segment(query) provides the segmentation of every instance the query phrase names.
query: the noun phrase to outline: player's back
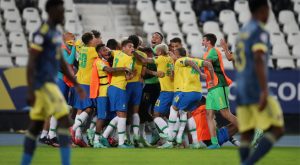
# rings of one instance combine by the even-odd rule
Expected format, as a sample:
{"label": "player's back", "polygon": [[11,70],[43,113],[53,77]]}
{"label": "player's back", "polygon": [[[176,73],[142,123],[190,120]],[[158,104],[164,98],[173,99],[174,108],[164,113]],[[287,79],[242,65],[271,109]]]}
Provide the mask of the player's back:
{"label": "player's back", "polygon": [[80,51],[79,58],[79,65],[77,75],[77,79],[78,83],[86,85],[89,85],[90,83],[92,71],[92,66],[94,61],[97,57],[98,55],[94,47],[89,47],[83,46]]}
{"label": "player's back", "polygon": [[161,87],[161,91],[168,91],[173,92],[174,90],[173,75],[174,66],[173,61],[171,57],[167,55],[160,55],[162,56],[158,56],[155,60],[155,62],[157,66],[157,71],[159,71],[164,72],[165,76],[163,78],[159,78],[160,85]]}
{"label": "player's back", "polygon": [[269,36],[262,26],[258,21],[252,19],[247,25],[242,28],[238,37],[236,50],[235,57],[235,66],[238,72],[236,76],[237,90],[237,104],[246,104],[257,103],[259,100],[260,91],[259,84],[256,73],[255,68],[254,54],[252,53],[258,50],[263,50],[265,53],[264,59],[265,65],[265,70],[267,74],[268,49],[269,51]]}
{"label": "player's back", "polygon": [[60,47],[62,42],[62,38],[61,33],[57,31],[55,27],[50,27],[47,23],[43,23],[39,29],[33,34],[33,40],[30,46],[31,48],[36,50],[40,52],[40,54],[37,58],[37,62],[35,68],[36,72],[35,77],[35,85],[33,85],[37,88],[41,87],[45,82],[55,82],[56,77],[58,73],[60,66],[60,62],[59,62],[62,57],[60,51],[61,53]]}

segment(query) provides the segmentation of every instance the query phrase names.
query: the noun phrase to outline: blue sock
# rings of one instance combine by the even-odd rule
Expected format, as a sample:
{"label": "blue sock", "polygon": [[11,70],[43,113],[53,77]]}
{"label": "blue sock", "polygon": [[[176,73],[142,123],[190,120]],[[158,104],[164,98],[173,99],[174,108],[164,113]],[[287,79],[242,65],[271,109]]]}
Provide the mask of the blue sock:
{"label": "blue sock", "polygon": [[227,128],[225,127],[223,127],[219,129],[218,128],[217,135],[219,145],[221,145],[228,141],[229,139],[229,133]]}
{"label": "blue sock", "polygon": [[[62,165],[70,165],[70,158],[71,154],[70,143],[70,136],[65,134],[60,134],[58,135],[60,147],[60,151],[62,163]],[[58,132],[59,134],[59,129]]]}
{"label": "blue sock", "polygon": [[276,139],[273,134],[269,133],[266,133],[264,137],[263,137],[259,143],[257,148],[254,152],[245,162],[245,164],[250,165],[254,164],[256,162],[260,159],[266,154],[269,152],[273,145],[276,141]]}
{"label": "blue sock", "polygon": [[248,142],[241,142],[240,148],[239,149],[240,159],[241,163],[245,161],[248,157],[250,152],[250,143]]}
{"label": "blue sock", "polygon": [[31,163],[32,159],[36,146],[36,142],[33,137],[28,137],[28,135],[25,136],[24,145],[24,149],[22,159],[21,165],[29,165]]}

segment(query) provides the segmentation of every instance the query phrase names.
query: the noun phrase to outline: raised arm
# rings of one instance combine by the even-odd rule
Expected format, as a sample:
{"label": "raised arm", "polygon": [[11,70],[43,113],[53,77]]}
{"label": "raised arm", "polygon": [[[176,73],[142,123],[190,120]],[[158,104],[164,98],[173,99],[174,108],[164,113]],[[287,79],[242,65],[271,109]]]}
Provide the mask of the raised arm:
{"label": "raised arm", "polygon": [[27,101],[30,106],[32,106],[34,104],[35,98],[33,86],[34,82],[35,69],[37,58],[40,54],[40,51],[38,51],[34,49],[31,48],[29,52],[29,57],[27,67],[27,72],[26,72],[28,88],[28,96]]}
{"label": "raised arm", "polygon": [[221,43],[220,41],[221,47],[222,47],[226,57],[229,61],[233,61],[234,63],[234,59],[233,54],[228,48],[228,46],[225,40],[223,39],[221,39]]}
{"label": "raised arm", "polygon": [[151,58],[145,58],[140,55],[136,52],[133,52],[133,55],[140,61],[144,64],[149,63],[154,63],[154,60]]}

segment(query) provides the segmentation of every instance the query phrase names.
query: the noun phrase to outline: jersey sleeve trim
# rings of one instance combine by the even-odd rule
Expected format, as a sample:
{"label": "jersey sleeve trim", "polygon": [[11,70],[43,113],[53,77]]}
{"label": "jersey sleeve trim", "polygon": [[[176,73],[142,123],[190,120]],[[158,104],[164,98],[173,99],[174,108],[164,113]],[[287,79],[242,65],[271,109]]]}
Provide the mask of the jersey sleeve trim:
{"label": "jersey sleeve trim", "polygon": [[37,50],[38,51],[42,51],[43,49],[41,46],[33,43],[31,43],[30,46],[31,48]]}
{"label": "jersey sleeve trim", "polygon": [[259,51],[259,50],[265,52],[267,52],[268,48],[264,43],[257,43],[253,45],[251,49],[253,53],[254,52]]}

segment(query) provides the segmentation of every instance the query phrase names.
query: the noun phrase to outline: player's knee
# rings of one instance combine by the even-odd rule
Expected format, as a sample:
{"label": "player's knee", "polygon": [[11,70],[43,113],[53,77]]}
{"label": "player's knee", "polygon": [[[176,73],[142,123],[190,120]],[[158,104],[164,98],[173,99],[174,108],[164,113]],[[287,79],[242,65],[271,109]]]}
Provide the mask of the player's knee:
{"label": "player's knee", "polygon": [[159,112],[154,112],[153,115],[153,119],[157,118],[155,117],[160,117],[161,116]]}
{"label": "player's knee", "polygon": [[31,134],[34,136],[38,136],[40,132],[41,131],[42,131],[44,123],[43,121],[35,121],[37,122],[32,122],[30,125],[29,129],[28,130],[30,133]]}
{"label": "player's knee", "polygon": [[283,136],[285,131],[284,128],[285,127],[272,127],[271,132],[275,135],[276,139],[278,139],[282,136]]}
{"label": "player's knee", "polygon": [[65,116],[64,116],[58,119],[58,127],[61,128],[69,128],[71,125],[71,121],[70,123],[69,116],[67,115]]}

